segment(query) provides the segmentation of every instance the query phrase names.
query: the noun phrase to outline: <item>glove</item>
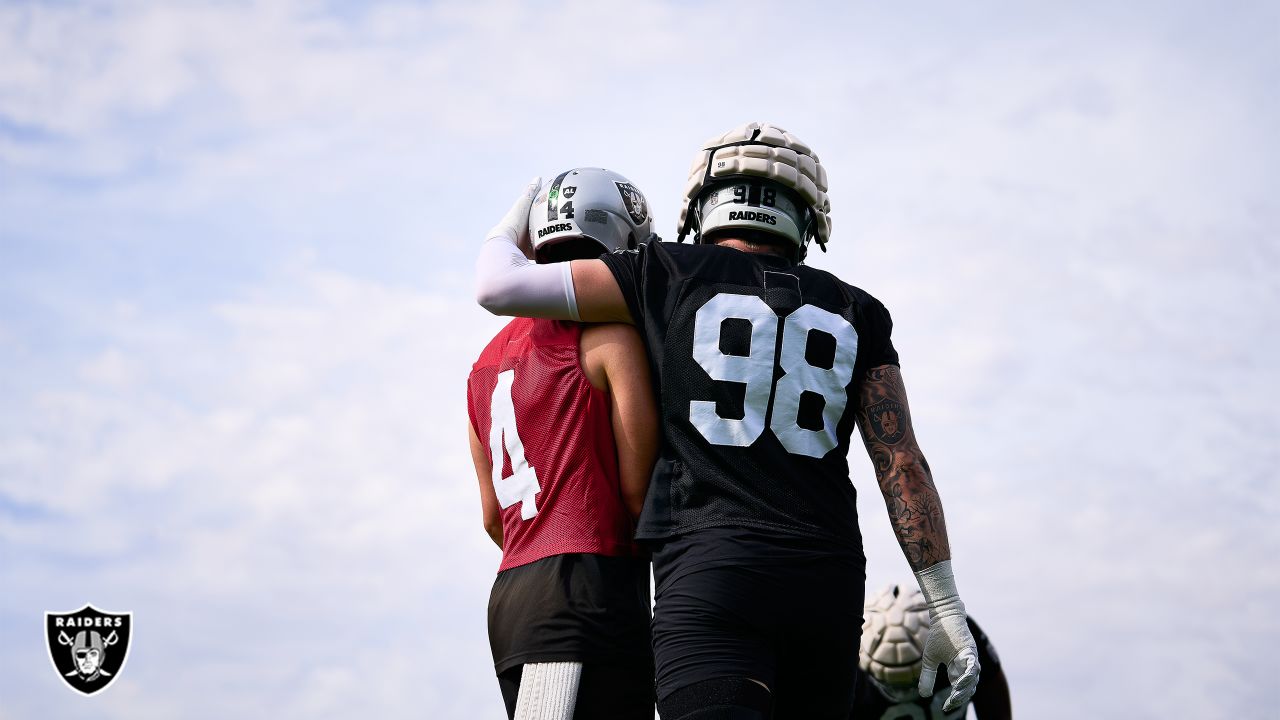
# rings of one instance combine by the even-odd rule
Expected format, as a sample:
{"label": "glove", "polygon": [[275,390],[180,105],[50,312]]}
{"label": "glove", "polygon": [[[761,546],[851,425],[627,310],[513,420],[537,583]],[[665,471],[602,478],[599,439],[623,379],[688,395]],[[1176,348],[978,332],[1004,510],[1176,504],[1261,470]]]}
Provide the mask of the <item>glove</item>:
{"label": "glove", "polygon": [[919,694],[924,697],[932,696],[938,665],[944,664],[953,690],[943,706],[944,712],[951,712],[967,703],[976,691],[980,670],[976,643],[967,625],[965,607],[958,596],[950,561],[947,559],[915,574],[928,605],[931,618],[930,631],[925,644],[921,674],[918,689]]}
{"label": "glove", "polygon": [[508,212],[501,221],[490,230],[485,239],[504,238],[521,249],[527,258],[532,256],[532,248],[528,228],[529,215],[532,203],[541,185],[541,177],[536,175],[518,197]]}

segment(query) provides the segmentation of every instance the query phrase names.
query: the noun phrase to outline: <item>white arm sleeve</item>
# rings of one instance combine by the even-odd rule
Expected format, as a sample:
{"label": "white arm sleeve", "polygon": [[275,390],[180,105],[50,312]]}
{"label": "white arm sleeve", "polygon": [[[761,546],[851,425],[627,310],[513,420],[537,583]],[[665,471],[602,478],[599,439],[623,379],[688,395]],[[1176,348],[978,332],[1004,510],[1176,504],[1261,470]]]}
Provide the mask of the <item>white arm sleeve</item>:
{"label": "white arm sleeve", "polygon": [[477,281],[476,298],[478,303],[492,314],[578,321],[580,319],[575,297],[570,262],[539,265],[529,261],[510,239],[499,234],[485,242],[481,249],[476,268]]}

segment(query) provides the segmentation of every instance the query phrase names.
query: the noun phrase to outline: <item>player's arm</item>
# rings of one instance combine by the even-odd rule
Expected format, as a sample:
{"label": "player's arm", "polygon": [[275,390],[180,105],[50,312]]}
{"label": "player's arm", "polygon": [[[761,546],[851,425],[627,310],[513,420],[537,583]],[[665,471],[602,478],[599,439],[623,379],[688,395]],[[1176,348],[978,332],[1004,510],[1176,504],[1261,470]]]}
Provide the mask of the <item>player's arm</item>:
{"label": "player's arm", "polygon": [[611,397],[611,418],[618,459],[622,499],[633,519],[639,518],[657,453],[658,439],[658,416],[643,345],[638,333],[632,326],[613,323],[584,327],[580,345],[584,370],[593,386],[607,390]]}
{"label": "player's arm", "polygon": [[946,665],[953,690],[943,707],[948,713],[969,700],[976,688],[980,669],[975,641],[967,626],[964,605],[959,599],[951,566],[951,555],[941,502],[928,465],[914,435],[905,389],[899,368],[893,365],[881,365],[868,371],[861,386],[857,415],[857,422],[873,464],[894,532],[928,602],[932,619],[931,631],[926,644],[919,688],[922,696],[931,696],[938,664]]}
{"label": "player's arm", "polygon": [[481,500],[483,525],[486,532],[499,548],[503,548],[503,528],[499,505],[492,479],[492,466],[485,447],[478,437],[472,424],[468,421],[470,447],[473,463],[478,477]]}
{"label": "player's arm", "polygon": [[540,179],[535,179],[518,198],[506,216],[490,232],[477,261],[477,302],[492,314],[593,322],[633,322],[621,291],[612,273],[602,260],[585,260],[539,265],[529,260],[523,248],[529,248],[528,216],[532,200],[540,184]]}
{"label": "player's arm", "polygon": [[867,451],[873,462],[877,478],[895,534],[913,571],[918,572],[951,557],[943,510],[929,467],[915,437],[899,368],[891,364],[870,369],[862,385],[857,420]]}

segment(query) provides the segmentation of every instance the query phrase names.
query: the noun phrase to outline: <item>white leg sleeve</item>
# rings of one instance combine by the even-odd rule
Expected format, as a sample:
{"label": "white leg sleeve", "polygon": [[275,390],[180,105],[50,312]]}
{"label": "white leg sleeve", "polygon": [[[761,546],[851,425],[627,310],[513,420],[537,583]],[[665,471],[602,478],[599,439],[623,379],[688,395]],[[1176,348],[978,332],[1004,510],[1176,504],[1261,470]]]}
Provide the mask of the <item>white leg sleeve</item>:
{"label": "white leg sleeve", "polygon": [[525,663],[523,669],[514,720],[572,720],[583,666],[580,662]]}
{"label": "white leg sleeve", "polygon": [[478,303],[493,314],[579,321],[570,262],[541,265],[531,262],[509,238],[500,235],[487,240],[482,247],[476,266],[477,284],[476,295]]}

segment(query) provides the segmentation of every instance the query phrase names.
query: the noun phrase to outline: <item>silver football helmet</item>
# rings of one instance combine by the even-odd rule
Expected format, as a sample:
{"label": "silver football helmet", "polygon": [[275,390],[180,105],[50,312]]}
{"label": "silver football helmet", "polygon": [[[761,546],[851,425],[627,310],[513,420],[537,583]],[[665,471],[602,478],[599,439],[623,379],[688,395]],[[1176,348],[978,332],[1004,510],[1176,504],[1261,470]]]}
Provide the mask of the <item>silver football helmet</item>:
{"label": "silver football helmet", "polygon": [[602,168],[575,168],[560,174],[538,190],[530,210],[529,231],[536,261],[542,263],[594,258],[603,253],[634,248],[653,239],[649,206],[643,194],[621,174]]}
{"label": "silver football helmet", "polygon": [[814,240],[825,250],[831,231],[827,176],[816,155],[803,141],[783,129],[764,123],[748,123],[706,142],[693,163],[683,199],[678,225],[679,241],[692,231],[698,243],[709,233],[729,229],[753,230],[780,236],[797,248],[797,258],[803,260],[808,241]]}

